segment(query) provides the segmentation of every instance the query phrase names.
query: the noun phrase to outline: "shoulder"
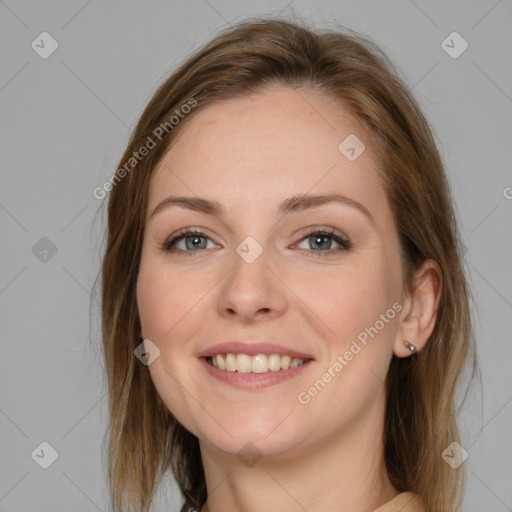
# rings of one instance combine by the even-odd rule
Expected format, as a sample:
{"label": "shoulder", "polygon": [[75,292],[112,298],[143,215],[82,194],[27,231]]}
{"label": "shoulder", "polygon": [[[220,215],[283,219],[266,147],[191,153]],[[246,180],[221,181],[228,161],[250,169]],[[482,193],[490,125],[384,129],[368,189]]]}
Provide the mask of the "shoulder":
{"label": "shoulder", "polygon": [[398,495],[393,499],[387,503],[383,505],[373,512],[423,512],[424,510],[423,506],[419,498],[414,494],[410,492],[405,492]]}

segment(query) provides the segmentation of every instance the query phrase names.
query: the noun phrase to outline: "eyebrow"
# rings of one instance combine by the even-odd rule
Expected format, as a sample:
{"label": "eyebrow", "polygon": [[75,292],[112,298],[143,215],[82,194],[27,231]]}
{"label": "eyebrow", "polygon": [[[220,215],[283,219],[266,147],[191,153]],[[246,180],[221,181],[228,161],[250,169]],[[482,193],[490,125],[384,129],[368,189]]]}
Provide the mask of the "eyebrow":
{"label": "eyebrow", "polygon": [[[282,201],[278,209],[278,213],[284,215],[290,213],[301,211],[331,203],[339,203],[347,205],[361,212],[373,222],[373,217],[370,211],[362,204],[346,196],[338,194],[322,195],[317,195],[305,194],[293,196]],[[154,209],[150,215],[151,218],[161,211],[171,206],[176,206],[214,216],[223,217],[226,212],[219,202],[197,197],[181,196],[169,196],[160,202]]]}

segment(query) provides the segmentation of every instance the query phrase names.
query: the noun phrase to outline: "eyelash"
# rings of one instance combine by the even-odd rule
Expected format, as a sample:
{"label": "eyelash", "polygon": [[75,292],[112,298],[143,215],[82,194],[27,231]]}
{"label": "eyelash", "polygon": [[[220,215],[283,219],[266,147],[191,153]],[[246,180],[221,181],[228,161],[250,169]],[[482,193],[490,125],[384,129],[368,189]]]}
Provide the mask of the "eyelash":
{"label": "eyelash", "polygon": [[[321,258],[334,255],[343,252],[348,252],[352,247],[351,241],[334,234],[334,229],[317,228],[313,226],[301,239],[298,243],[300,243],[314,235],[332,238],[340,247],[326,251],[307,249],[300,249],[301,252],[308,253],[309,256]],[[165,240],[159,244],[162,251],[169,253],[179,253],[185,256],[192,256],[192,254],[199,251],[189,251],[173,248],[176,242],[184,238],[194,237],[198,237],[210,239],[205,233],[192,228],[185,228]]]}

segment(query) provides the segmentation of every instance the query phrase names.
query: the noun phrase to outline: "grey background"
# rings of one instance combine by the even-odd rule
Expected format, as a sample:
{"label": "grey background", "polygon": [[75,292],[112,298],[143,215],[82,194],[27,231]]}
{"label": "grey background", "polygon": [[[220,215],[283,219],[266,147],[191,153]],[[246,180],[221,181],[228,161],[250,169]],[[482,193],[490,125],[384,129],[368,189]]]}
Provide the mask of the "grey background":
{"label": "grey background", "polygon": [[[512,380],[511,376],[512,258],[512,148],[512,0],[451,1],[401,0],[389,1],[263,1],[195,0],[187,2],[139,1],[0,1],[2,64],[0,81],[2,178],[0,216],[3,249],[0,282],[2,341],[0,409],[1,444],[0,465],[0,512],[107,511],[109,503],[103,450],[107,401],[99,336],[96,296],[93,300],[93,331],[89,340],[90,291],[100,264],[102,216],[92,223],[101,204],[91,193],[113,173],[135,122],[155,88],[185,56],[226,26],[249,16],[269,13],[301,16],[318,27],[331,27],[338,22],[373,38],[396,63],[433,126],[455,196],[471,286],[483,385],[475,387],[459,419],[467,459],[468,479],[464,512],[499,512],[512,510]],[[48,59],[42,59],[30,46],[43,30],[49,32],[60,46]],[[170,481],[161,490],[154,510],[177,510],[181,497]],[[40,468],[30,455],[45,440],[58,452],[58,459],[47,469]],[[470,44],[467,50],[454,60],[440,44],[455,30]],[[47,237],[58,252],[40,252],[49,247]]]}

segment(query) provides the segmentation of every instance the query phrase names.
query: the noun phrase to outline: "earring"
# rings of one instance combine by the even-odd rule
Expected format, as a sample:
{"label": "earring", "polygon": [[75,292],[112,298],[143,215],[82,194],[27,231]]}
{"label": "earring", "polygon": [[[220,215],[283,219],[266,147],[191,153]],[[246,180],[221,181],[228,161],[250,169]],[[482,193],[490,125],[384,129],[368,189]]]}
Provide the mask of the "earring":
{"label": "earring", "polygon": [[408,340],[404,340],[404,346],[412,353],[410,354],[415,354],[416,352],[416,347],[409,342]]}

